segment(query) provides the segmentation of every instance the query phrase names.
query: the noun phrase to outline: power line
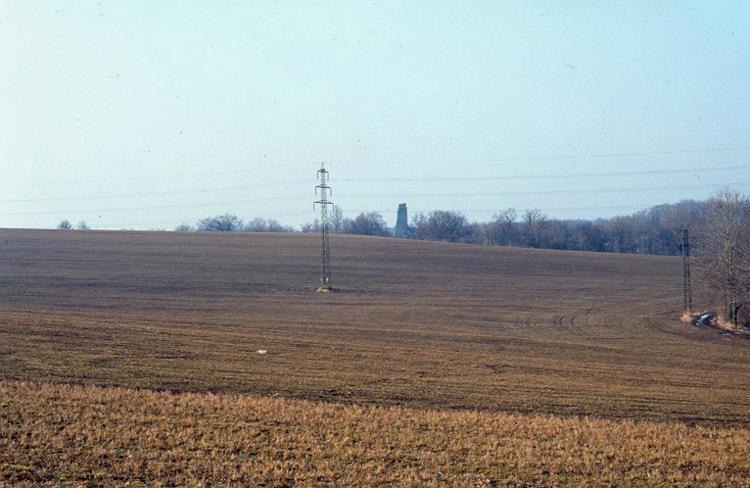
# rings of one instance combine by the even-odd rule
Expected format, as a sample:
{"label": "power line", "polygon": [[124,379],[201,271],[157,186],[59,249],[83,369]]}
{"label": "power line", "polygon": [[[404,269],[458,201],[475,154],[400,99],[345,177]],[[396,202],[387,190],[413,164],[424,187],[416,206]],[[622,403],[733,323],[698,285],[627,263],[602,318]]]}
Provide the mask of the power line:
{"label": "power line", "polygon": [[[159,176],[139,176],[119,178],[91,179],[90,180],[46,181],[21,184],[17,184],[1,185],[0,188],[5,188],[23,186],[31,186],[35,187],[44,186],[67,185],[78,184],[92,184],[143,181],[163,180],[181,178],[191,178],[211,176],[224,176],[249,173],[258,173],[257,169],[241,169],[239,170],[233,170],[206,172],[202,172],[175,174],[171,174]],[[310,166],[303,163],[290,163],[286,164],[272,166],[273,169],[285,169],[306,167]]]}
{"label": "power line", "polygon": [[[496,193],[456,193],[452,194],[440,193],[425,193],[413,194],[403,193],[392,195],[361,194],[353,195],[342,195],[346,197],[371,198],[393,198],[444,197],[480,197],[484,196],[495,197],[531,195],[554,195],[577,194],[608,193],[646,192],[657,191],[703,189],[718,188],[726,186],[731,187],[743,187],[750,186],[750,182],[736,182],[730,183],[672,186],[625,188],[591,189],[523,191]],[[0,216],[13,216],[67,214],[91,214],[111,212],[119,212],[192,208],[228,206],[260,202],[283,202],[302,199],[304,197],[273,197],[266,199],[242,200],[209,203],[191,204],[177,204],[157,206],[76,210],[35,211],[31,212],[10,212],[0,213]]]}
{"label": "power line", "polygon": [[727,187],[742,187],[750,185],[750,182],[733,182],[731,183],[721,183],[694,185],[668,186],[652,187],[620,188],[592,189],[556,190],[523,191],[509,192],[456,193],[452,194],[442,193],[422,193],[378,194],[369,194],[341,195],[345,197],[391,198],[438,197],[472,197],[489,196],[494,197],[528,195],[554,195],[577,194],[608,193],[647,192],[654,191],[677,190],[703,189]]}
{"label": "power line", "polygon": [[[656,175],[707,172],[717,172],[750,169],[750,165],[740,166],[708,167],[701,168],[616,172],[565,174],[554,174],[536,175],[468,177],[449,178],[439,177],[411,178],[379,178],[365,179],[343,178],[338,181],[353,182],[417,182],[440,181],[490,181],[581,178],[594,177],[609,177],[643,175]],[[173,190],[88,196],[12,199],[0,200],[0,203],[21,203],[71,201],[79,201],[126,198],[137,198],[153,196],[166,196],[222,192],[255,188],[255,184],[249,185],[237,185],[186,190]],[[267,187],[286,187],[305,183],[305,180],[289,180],[263,185]]]}
{"label": "power line", "polygon": [[[485,162],[507,162],[530,161],[587,159],[600,159],[626,157],[668,155],[738,151],[749,150],[750,146],[741,146],[736,146],[658,151],[636,151],[616,153],[601,153],[570,155],[556,155],[521,157],[510,157],[440,160],[377,160],[363,161],[339,160],[334,163],[345,165],[404,164],[443,164]],[[241,169],[233,170],[171,174],[160,176],[134,176],[130,177],[63,181],[58,180],[16,184],[8,184],[0,185],[0,188],[27,186],[37,187],[46,186],[127,182],[215,176],[224,176],[238,174],[258,173],[259,169]],[[263,162],[264,167],[276,169],[284,169],[310,167],[308,163],[286,163],[277,165],[267,162]]]}
{"label": "power line", "polygon": [[[606,210],[636,210],[649,209],[658,205],[621,205],[617,206],[587,206],[565,207],[549,207],[535,208],[538,210],[546,212],[577,211]],[[478,213],[495,212],[505,209],[496,207],[494,208],[479,208],[460,210],[461,213]],[[386,208],[388,209],[376,210],[371,209],[367,210],[349,210],[349,213],[356,213],[376,211],[380,213],[385,213],[396,212],[397,208]],[[425,213],[436,209],[412,209],[411,213]],[[342,210],[347,211],[344,207]]]}
{"label": "power line", "polygon": [[349,161],[335,161],[335,163],[346,164],[442,164],[486,162],[508,162],[531,161],[556,160],[593,159],[599,159],[644,156],[669,155],[734,151],[745,150],[750,149],[750,146],[732,146],[728,147],[708,148],[660,151],[639,151],[615,153],[601,153],[574,155],[554,156],[517,157],[474,159],[419,160],[379,160],[355,162]]}
{"label": "power line", "polygon": [[[710,172],[744,169],[750,169],[750,166],[726,166],[728,167],[675,170],[659,170],[632,172],[591,173],[574,175],[554,174],[531,176],[468,177],[451,179],[439,177],[431,178],[379,178],[363,180],[343,179],[339,181],[362,181],[373,182],[396,181],[412,182],[417,181],[472,181],[479,180],[484,181],[526,179],[569,178],[602,176],[602,177],[655,174],[685,173],[701,171]],[[127,198],[139,198],[153,196],[167,196],[222,192],[255,188],[256,184],[248,184],[175,191],[175,190],[90,196],[14,199],[0,200],[0,203],[23,203],[69,201],[80,201]],[[503,192],[503,195],[553,195],[558,194],[639,192],[650,191],[693,189],[701,189],[728,186],[744,186],[750,183],[729,183],[671,186],[626,188],[521,191],[511,192]],[[415,197],[452,196],[497,196],[494,192],[455,194],[435,193],[401,194],[391,195],[357,194],[358,197],[385,197],[392,198]],[[288,187],[293,185],[305,183],[305,180],[290,180],[281,182],[271,183],[263,186],[270,187]],[[35,213],[0,213],[0,215],[30,215]],[[283,200],[288,197],[276,197],[263,200],[268,201]],[[152,207],[156,209],[161,209],[166,207]]]}
{"label": "power line", "polygon": [[[115,194],[92,196],[79,196],[73,197],[51,198],[13,199],[4,200],[0,200],[0,203],[20,203],[43,202],[61,201],[88,200],[106,199],[127,198],[138,198],[152,196],[165,196],[189,194],[195,194],[242,190],[256,188],[257,184],[248,184],[244,185],[238,185],[187,190],[182,190],[176,191],[172,190],[153,192],[143,192],[123,194]],[[304,179],[265,184],[264,187],[282,187],[305,183]],[[283,197],[278,198],[283,200]]]}
{"label": "power line", "polygon": [[137,207],[73,210],[36,211],[30,212],[10,212],[0,213],[0,216],[50,215],[83,214],[100,214],[110,212],[137,212],[151,210],[162,210],[188,208],[217,207],[224,206],[230,206],[250,203],[263,202],[287,202],[291,200],[301,200],[305,197],[273,197],[275,198],[264,199],[242,200],[222,202],[191,204],[177,204],[157,206]]}
{"label": "power line", "polygon": [[490,181],[513,180],[558,179],[566,179],[600,177],[639,176],[654,175],[698,173],[732,171],[750,169],[750,165],[744,165],[741,166],[707,167],[700,168],[653,170],[637,171],[580,173],[528,175],[489,176],[473,177],[432,177],[410,178],[341,178],[337,181],[350,182],[418,182],[441,181]]}

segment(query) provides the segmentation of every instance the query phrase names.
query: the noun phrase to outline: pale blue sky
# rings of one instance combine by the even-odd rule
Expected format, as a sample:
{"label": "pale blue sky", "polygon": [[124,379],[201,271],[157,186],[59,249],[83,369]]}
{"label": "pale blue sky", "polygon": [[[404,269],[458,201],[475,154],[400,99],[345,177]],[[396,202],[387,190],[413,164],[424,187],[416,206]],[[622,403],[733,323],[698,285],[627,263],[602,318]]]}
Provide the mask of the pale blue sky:
{"label": "pale blue sky", "polygon": [[[227,210],[245,219],[263,215],[294,225],[313,219],[312,194],[318,161],[328,161],[335,200],[349,217],[361,210],[379,210],[393,224],[397,203],[407,202],[411,212],[452,208],[482,221],[504,207],[540,208],[554,217],[589,218],[627,213],[640,207],[687,198],[704,198],[728,182],[750,192],[750,1],[630,1],[404,2],[90,1],[0,1],[0,227],[52,227],[62,219],[85,220],[94,227],[168,228]],[[695,172],[652,173],[696,168]],[[601,173],[609,176],[560,177]]]}

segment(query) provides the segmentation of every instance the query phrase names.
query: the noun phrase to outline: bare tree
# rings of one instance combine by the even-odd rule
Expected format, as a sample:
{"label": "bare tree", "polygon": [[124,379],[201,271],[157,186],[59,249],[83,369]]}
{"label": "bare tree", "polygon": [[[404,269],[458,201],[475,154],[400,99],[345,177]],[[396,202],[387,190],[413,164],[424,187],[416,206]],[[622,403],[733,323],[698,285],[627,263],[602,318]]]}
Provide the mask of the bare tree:
{"label": "bare tree", "polygon": [[547,217],[542,212],[537,209],[526,210],[523,216],[523,227],[526,243],[530,247],[540,248],[542,244],[542,234],[547,222]]}
{"label": "bare tree", "polygon": [[81,220],[77,225],[77,229],[80,230],[89,230],[90,228],[84,220]]}
{"label": "bare tree", "polygon": [[290,232],[294,229],[284,226],[274,219],[253,218],[245,225],[244,230],[248,232]]}
{"label": "bare tree", "polygon": [[197,230],[202,231],[234,232],[242,230],[242,220],[232,214],[227,213],[223,215],[215,217],[211,217],[201,220],[197,225]]}
{"label": "bare tree", "polygon": [[248,222],[243,229],[248,232],[264,232],[268,231],[268,222],[262,218],[256,217]]}
{"label": "bare tree", "polygon": [[62,230],[71,230],[72,228],[72,224],[66,219],[65,219],[58,224],[57,229]]}
{"label": "bare tree", "polygon": [[268,219],[267,224],[267,232],[294,232],[293,228],[289,226],[285,226],[281,224],[275,219]]}
{"label": "bare tree", "polygon": [[701,275],[706,283],[710,299],[722,301],[725,317],[732,325],[737,326],[740,314],[744,307],[750,306],[750,198],[739,193],[726,190],[720,193],[709,201],[706,222],[701,234],[699,262]]}
{"label": "bare tree", "polygon": [[491,244],[509,246],[513,245],[517,243],[517,236],[518,232],[517,227],[518,214],[514,208],[509,208],[494,215],[493,221],[489,223],[486,234],[488,239]]}
{"label": "bare tree", "polygon": [[589,221],[582,221],[580,222],[575,222],[571,229],[570,244],[568,249],[581,251],[586,250],[598,252],[605,252],[607,242],[605,233],[601,225],[597,225]]}
{"label": "bare tree", "polygon": [[423,214],[416,214],[413,220],[414,226],[414,234],[417,239],[437,240],[453,242],[472,242],[473,238],[476,237],[475,228],[469,222],[465,216],[457,212],[449,211],[432,211],[426,216]]}
{"label": "bare tree", "polygon": [[607,250],[612,252],[621,253],[635,253],[638,249],[638,245],[635,228],[635,216],[619,216],[608,220],[603,226],[607,235]]}
{"label": "bare tree", "polygon": [[316,218],[313,222],[302,224],[301,228],[301,232],[306,233],[320,232],[320,223],[318,219]]}
{"label": "bare tree", "polygon": [[379,212],[370,212],[368,213],[362,213],[350,221],[346,221],[346,227],[344,228],[344,232],[352,234],[379,236],[386,236],[390,234],[383,217]]}
{"label": "bare tree", "polygon": [[339,233],[343,231],[344,220],[344,216],[343,211],[340,206],[334,205],[331,215],[331,231],[334,232]]}

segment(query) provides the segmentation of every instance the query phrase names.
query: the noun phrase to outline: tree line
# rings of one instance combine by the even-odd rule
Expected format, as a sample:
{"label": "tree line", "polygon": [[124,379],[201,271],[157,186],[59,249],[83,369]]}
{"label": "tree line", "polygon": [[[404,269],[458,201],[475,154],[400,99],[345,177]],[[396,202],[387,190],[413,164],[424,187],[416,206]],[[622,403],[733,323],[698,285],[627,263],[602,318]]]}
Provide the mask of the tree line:
{"label": "tree line", "polygon": [[[609,219],[585,220],[553,219],[536,209],[519,212],[512,208],[497,213],[488,222],[472,222],[462,212],[440,210],[416,214],[408,227],[407,238],[477,244],[602,252],[656,254],[674,255],[680,253],[681,229],[701,226],[708,208],[708,202],[684,201],[673,205],[661,205],[627,216],[620,216]],[[299,229],[281,224],[275,219],[253,218],[246,221],[231,213],[203,218],[193,225],[181,224],[175,231],[230,232],[320,232],[319,220],[303,224]],[[375,236],[394,236],[394,230],[388,226],[380,212],[363,212],[352,218],[346,218],[341,207],[334,207],[330,215],[331,231],[335,233]],[[57,228],[68,231],[74,227],[68,220],[63,220]],[[86,222],[82,221],[74,228],[81,230],[90,229]]]}
{"label": "tree line", "polygon": [[[532,209],[521,212],[511,208],[496,213],[488,222],[470,221],[462,212],[439,210],[413,215],[406,238],[474,244],[583,251],[666,255],[680,255],[683,229],[700,229],[705,227],[715,203],[715,198],[707,201],[686,200],[675,204],[663,204],[628,215],[596,220],[551,218],[539,210]],[[298,229],[283,225],[274,219],[254,218],[246,222],[234,214],[225,214],[202,219],[193,226],[183,224],[174,230],[181,231],[244,232],[320,232],[320,224],[317,219],[303,225]],[[330,216],[330,231],[335,233],[376,236],[395,236],[380,212],[363,212],[352,218],[346,218],[341,207],[334,207]]]}
{"label": "tree line", "polygon": [[178,226],[175,230],[179,232],[197,231],[204,232],[294,232],[295,228],[288,226],[284,226],[274,219],[266,219],[257,217],[245,222],[234,214],[226,213],[218,216],[204,218],[196,223],[195,227],[185,224]]}
{"label": "tree line", "polygon": [[[415,239],[490,245],[601,252],[679,255],[683,229],[701,226],[709,207],[709,202],[688,200],[674,204],[659,205],[630,215],[594,220],[553,219],[535,208],[521,212],[511,208],[496,213],[488,222],[471,222],[462,212],[440,210],[416,214],[409,225],[407,237]],[[393,236],[393,231],[378,212],[364,212],[353,218],[344,218],[342,210],[335,208],[331,218],[331,232],[377,236]],[[302,232],[319,232],[319,221],[302,225]]]}

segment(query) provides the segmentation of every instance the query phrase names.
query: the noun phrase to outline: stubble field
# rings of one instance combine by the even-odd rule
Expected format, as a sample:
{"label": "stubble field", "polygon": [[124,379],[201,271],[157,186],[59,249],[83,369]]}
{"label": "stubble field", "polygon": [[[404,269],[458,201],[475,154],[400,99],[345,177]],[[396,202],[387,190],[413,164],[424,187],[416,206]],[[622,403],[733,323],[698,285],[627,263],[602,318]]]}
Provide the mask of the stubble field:
{"label": "stubble field", "polygon": [[[1,230],[0,235],[0,376],[4,390],[43,398],[51,384],[114,386],[128,390],[60,388],[48,409],[64,408],[82,391],[120,398],[108,405],[116,412],[125,395],[150,395],[140,389],[174,391],[153,397],[154,409],[163,401],[216,402],[212,393],[244,403],[289,401],[292,408],[347,409],[349,413],[370,409],[389,418],[433,415],[453,419],[456,438],[471,438],[482,433],[461,416],[485,415],[515,424],[539,415],[551,422],[585,422],[609,430],[624,426],[666,433],[686,430],[685,439],[702,432],[717,432],[709,464],[695,469],[707,476],[723,471],[729,478],[713,478],[713,482],[748,480],[747,430],[750,425],[750,341],[679,323],[681,268],[676,258],[539,251],[385,239],[333,236],[334,283],[342,293],[316,295],[318,238],[313,235],[75,232]],[[3,406],[19,416],[0,416],[0,433],[6,437],[25,421],[44,429],[46,411],[34,401],[24,410],[17,401]],[[448,472],[494,481],[511,479],[480,461],[479,451],[465,449]],[[44,464],[25,443],[12,442],[4,457],[0,480],[13,480],[32,459]],[[546,463],[519,472],[519,480],[530,479],[564,483]],[[418,453],[404,440],[385,445],[393,455]],[[667,480],[686,470],[672,461],[656,479]],[[542,439],[520,429],[515,440],[541,446]],[[648,484],[648,458],[642,458],[642,482]],[[607,460],[590,455],[590,470]],[[321,474],[322,481],[343,482],[337,476]],[[168,437],[175,427],[164,424],[160,434]],[[656,450],[679,440],[664,438]],[[354,456],[350,466],[365,463],[364,458]],[[566,451],[564,435],[558,450],[547,454]],[[291,446],[289,458],[302,455]],[[470,478],[445,478],[460,483]],[[480,442],[478,450],[493,448]]]}
{"label": "stubble field", "polygon": [[747,461],[750,429],[690,426],[672,422],[642,422],[494,412],[428,410],[394,407],[355,406],[247,396],[157,392],[143,390],[2,382],[0,390],[0,481],[25,486],[68,484],[78,486],[150,485],[179,486],[223,485],[236,486],[385,486],[558,486],[746,486],[750,481],[750,465]]}

